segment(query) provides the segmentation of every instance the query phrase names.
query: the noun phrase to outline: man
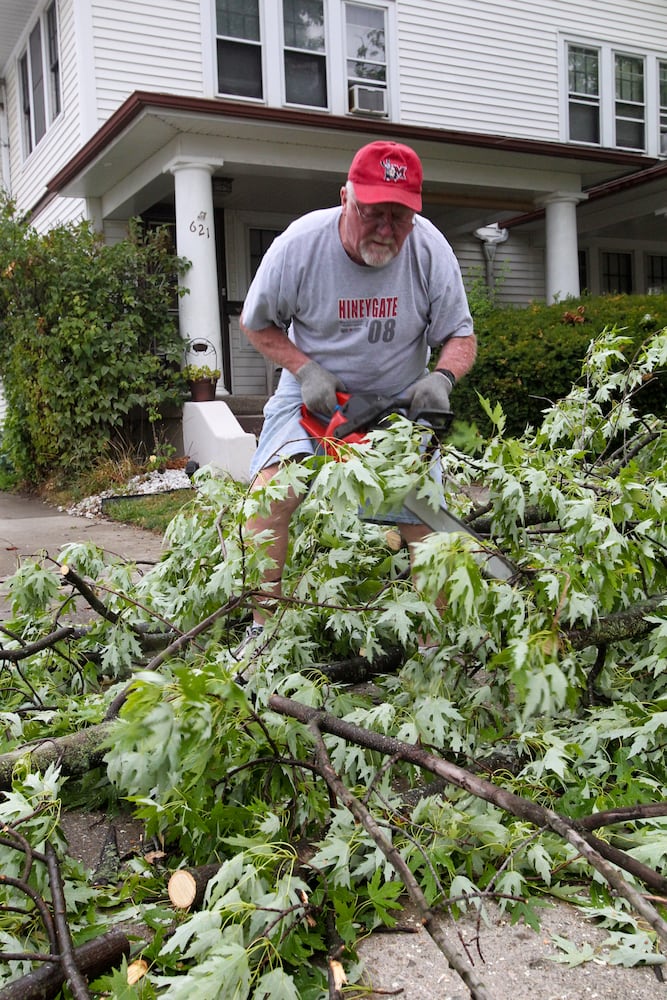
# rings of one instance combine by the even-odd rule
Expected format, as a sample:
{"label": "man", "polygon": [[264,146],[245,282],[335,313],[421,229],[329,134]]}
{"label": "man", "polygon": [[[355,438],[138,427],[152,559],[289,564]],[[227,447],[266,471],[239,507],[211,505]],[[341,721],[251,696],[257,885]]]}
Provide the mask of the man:
{"label": "man", "polygon": [[[340,193],[341,207],[312,212],[295,221],[269,247],[247,294],[240,325],[254,347],[283,371],[277,389],[264,409],[265,420],[251,468],[256,487],[266,484],[276,475],[280,462],[314,453],[314,448],[299,421],[302,401],[314,413],[330,415],[336,406],[336,391],[363,391],[410,400],[410,417],[423,410],[448,410],[450,391],[475,363],[476,340],[458,263],[445,237],[421,215],[422,166],[416,153],[406,145],[378,140],[361,148],[355,155]],[[278,594],[287,550],[289,523],[300,500],[293,495],[273,505],[269,518],[254,518],[248,525],[249,532],[273,531],[273,540],[268,550],[277,567],[264,582]],[[410,546],[424,538],[430,529],[413,521],[398,524],[404,541]],[[259,608],[242,647],[260,636],[265,616]],[[431,350],[438,352],[434,372],[426,370]]]}

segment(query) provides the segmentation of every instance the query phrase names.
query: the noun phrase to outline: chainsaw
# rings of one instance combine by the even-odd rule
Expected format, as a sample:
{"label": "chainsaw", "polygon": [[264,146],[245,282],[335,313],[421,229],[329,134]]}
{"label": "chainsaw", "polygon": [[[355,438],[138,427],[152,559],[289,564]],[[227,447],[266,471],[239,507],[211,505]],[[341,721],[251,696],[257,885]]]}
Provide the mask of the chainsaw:
{"label": "chainsaw", "polygon": [[[337,405],[330,418],[310,412],[302,403],[300,422],[309,435],[316,441],[325,454],[340,460],[347,445],[365,443],[369,430],[383,425],[394,413],[406,416],[410,405],[408,400],[395,399],[372,393],[337,393]],[[483,558],[484,568],[487,574],[498,579],[509,580],[517,575],[519,569],[500,552],[492,547],[466,524],[452,514],[443,505],[436,511],[413,489],[403,498],[403,506],[434,532],[463,533],[475,539]],[[438,443],[444,440],[453,419],[451,411],[425,410],[414,416],[413,420],[425,422],[424,426]]]}

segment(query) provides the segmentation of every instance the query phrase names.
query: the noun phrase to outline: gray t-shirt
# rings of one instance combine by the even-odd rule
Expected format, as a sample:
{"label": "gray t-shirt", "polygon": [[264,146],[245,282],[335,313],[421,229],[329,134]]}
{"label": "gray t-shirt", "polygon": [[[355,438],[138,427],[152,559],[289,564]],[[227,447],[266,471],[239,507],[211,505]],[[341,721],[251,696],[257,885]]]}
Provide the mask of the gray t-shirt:
{"label": "gray t-shirt", "polygon": [[243,321],[249,329],[258,330],[274,325],[287,331],[290,338],[307,356],[338,376],[349,391],[372,391],[392,397],[423,374],[432,348],[439,348],[448,338],[471,335],[473,327],[458,263],[444,235],[426,219],[417,215],[414,227],[395,259],[380,269],[353,263],[343,248],[337,227],[341,208],[314,211],[293,222],[271,245],[262,261],[245,299]]}

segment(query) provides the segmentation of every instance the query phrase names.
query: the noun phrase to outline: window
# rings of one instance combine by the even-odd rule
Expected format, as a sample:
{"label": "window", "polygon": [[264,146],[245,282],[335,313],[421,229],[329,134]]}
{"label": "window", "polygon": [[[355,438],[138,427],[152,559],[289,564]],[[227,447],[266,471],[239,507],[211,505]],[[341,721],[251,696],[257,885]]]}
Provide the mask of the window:
{"label": "window", "polygon": [[664,294],[667,290],[667,256],[663,255],[649,255],[647,261],[647,290],[649,294]]}
{"label": "window", "polygon": [[645,145],[644,59],[631,56],[616,54],[615,59],[615,124],[616,138],[615,145],[619,147],[643,150]]}
{"label": "window", "polygon": [[53,0],[31,30],[26,49],[19,59],[18,68],[24,150],[27,156],[44,136],[48,127],[61,111],[60,69],[56,4]]}
{"label": "window", "polygon": [[396,31],[395,5],[389,0],[366,0],[360,3],[349,0],[215,0],[215,27],[217,70],[217,94],[227,97],[263,101],[270,107],[291,106],[335,113],[387,117],[392,104],[391,93],[398,85],[398,71],[391,57],[391,41]]}
{"label": "window", "polygon": [[262,55],[260,31],[259,0],[216,0],[216,23],[218,79],[218,91],[222,94],[261,99],[263,95],[262,64]]}
{"label": "window", "polygon": [[345,3],[346,58],[347,82],[351,110],[384,112],[387,81],[386,36],[385,12],[382,8],[353,3]]}
{"label": "window", "polygon": [[570,45],[568,51],[569,127],[570,141],[600,143],[600,98],[599,75],[599,50]]}
{"label": "window", "polygon": [[250,280],[252,280],[263,257],[274,240],[283,231],[278,229],[263,229],[250,227],[248,231],[249,240],[250,262]]}
{"label": "window", "polygon": [[603,252],[601,256],[602,265],[601,284],[601,293],[620,294],[631,294],[633,290],[632,273],[632,253]]}
{"label": "window", "polygon": [[285,98],[287,103],[327,108],[326,56],[323,0],[283,0]]}
{"label": "window", "polygon": [[667,154],[667,61],[661,61],[659,64],[659,94],[660,116],[660,142],[659,151],[663,154]]}
{"label": "window", "polygon": [[583,41],[566,41],[564,50],[563,129],[565,141],[585,143],[646,153],[654,156],[667,153],[667,58],[644,52],[626,52],[615,49],[607,42],[588,44]]}
{"label": "window", "polygon": [[588,267],[588,252],[584,249],[578,249],[578,269],[580,293],[583,294],[589,288]]}

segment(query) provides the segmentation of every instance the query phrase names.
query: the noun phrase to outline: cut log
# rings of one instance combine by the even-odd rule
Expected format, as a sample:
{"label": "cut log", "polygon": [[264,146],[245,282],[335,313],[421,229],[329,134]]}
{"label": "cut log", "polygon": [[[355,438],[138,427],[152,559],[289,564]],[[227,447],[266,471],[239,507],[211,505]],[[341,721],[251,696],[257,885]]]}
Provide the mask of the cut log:
{"label": "cut log", "polygon": [[220,864],[211,864],[196,868],[180,869],[174,872],[170,877],[168,884],[168,893],[170,901],[176,909],[185,910],[196,909],[202,904],[208,883],[220,869]]}
{"label": "cut log", "polygon": [[[120,928],[114,928],[106,934],[87,942],[74,950],[73,957],[79,970],[89,979],[93,979],[109,969],[119,964],[122,958],[129,955],[131,946],[128,937]],[[65,976],[61,964],[49,962],[0,989],[0,1000],[49,1000],[59,995],[65,982]]]}

